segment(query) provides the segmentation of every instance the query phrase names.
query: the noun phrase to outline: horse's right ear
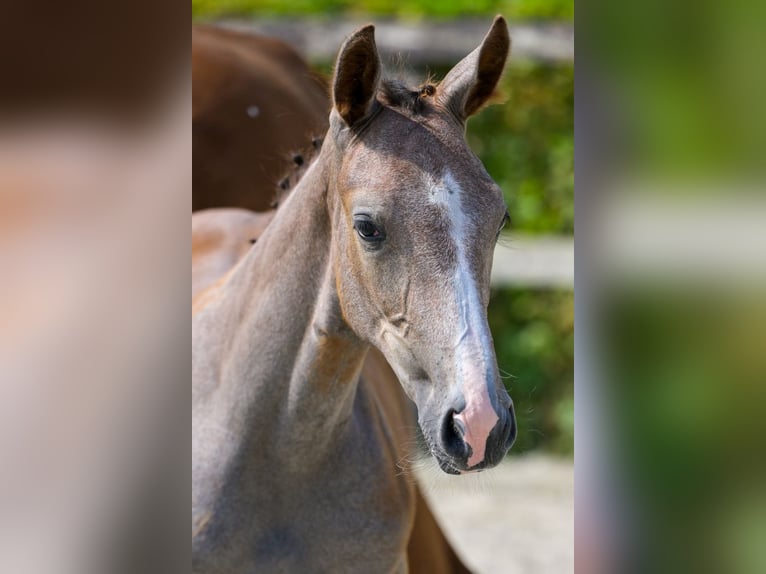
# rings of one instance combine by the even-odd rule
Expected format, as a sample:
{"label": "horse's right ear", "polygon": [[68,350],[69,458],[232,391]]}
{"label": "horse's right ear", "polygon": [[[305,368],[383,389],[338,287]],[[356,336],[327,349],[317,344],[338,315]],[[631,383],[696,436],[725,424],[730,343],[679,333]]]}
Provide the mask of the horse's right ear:
{"label": "horse's right ear", "polygon": [[333,82],[333,95],[334,107],[347,125],[351,127],[369,114],[377,92],[380,74],[380,62],[374,36],[374,25],[368,25],[355,32],[344,43],[340,50],[336,64]]}

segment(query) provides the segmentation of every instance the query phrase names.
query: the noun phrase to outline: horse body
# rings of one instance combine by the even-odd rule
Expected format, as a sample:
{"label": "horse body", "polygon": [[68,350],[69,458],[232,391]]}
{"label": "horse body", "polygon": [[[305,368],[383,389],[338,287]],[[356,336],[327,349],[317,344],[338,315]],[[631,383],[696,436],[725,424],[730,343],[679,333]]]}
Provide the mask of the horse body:
{"label": "horse body", "polygon": [[[383,481],[404,453],[400,449],[407,439],[401,421],[406,419],[407,406],[401,401],[394,413],[380,408],[379,394],[367,384],[356,385],[367,350],[341,324],[327,268],[329,246],[320,242],[295,243],[289,239],[297,227],[330,228],[322,198],[312,193],[314,186],[301,184],[278,213],[289,215],[273,222],[220,290],[220,296],[195,315],[193,345],[195,383],[193,397],[194,501],[194,546],[198,572],[239,571],[234,566],[252,561],[268,571],[343,571],[344,565],[369,563],[373,572],[394,572],[402,562],[412,521],[412,490],[405,477]],[[260,252],[278,251],[277,264],[267,273],[249,274]],[[254,307],[236,330],[223,330],[248,306]],[[214,564],[202,559],[209,550],[216,550]],[[287,382],[275,378],[274,373],[289,373]],[[226,560],[220,557],[222,547],[232,549]],[[375,431],[382,428],[392,429],[390,436]],[[300,202],[301,209],[290,209],[292,202]],[[269,371],[258,367],[268,360]],[[281,314],[290,309],[289,322]],[[211,354],[211,343],[221,354]],[[217,376],[200,376],[218,370]],[[370,511],[377,519],[370,523]]]}
{"label": "horse body", "polygon": [[[331,128],[318,157],[253,248],[195,310],[193,321],[193,497],[192,506],[193,570],[198,572],[329,571],[407,572],[407,549],[416,509],[423,502],[413,485],[397,471],[410,439],[408,406],[403,396],[384,392],[385,383],[375,382],[385,361],[391,364],[408,395],[419,405],[419,425],[442,469],[453,474],[496,465],[514,439],[515,427],[511,402],[498,376],[485,315],[492,247],[504,213],[501,194],[464,142],[461,123],[489,97],[505,62],[509,44],[505,22],[498,18],[483,44],[452,71],[419,113],[396,99],[397,86],[381,86],[371,26],[358,32],[343,46],[336,70]],[[386,355],[367,363],[371,345]]]}
{"label": "horse body", "polygon": [[311,137],[326,132],[329,103],[325,85],[292,48],[277,39],[245,34],[212,26],[197,25],[192,28],[193,122],[193,211],[214,207],[241,207],[256,211],[268,210],[273,199],[277,181],[290,165],[289,152],[301,150]]}

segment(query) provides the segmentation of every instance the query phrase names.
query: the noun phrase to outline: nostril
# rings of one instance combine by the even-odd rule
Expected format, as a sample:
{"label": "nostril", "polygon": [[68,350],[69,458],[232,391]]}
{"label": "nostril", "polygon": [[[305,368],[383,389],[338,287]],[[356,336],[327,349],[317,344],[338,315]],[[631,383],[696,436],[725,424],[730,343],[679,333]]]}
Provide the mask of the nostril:
{"label": "nostril", "polygon": [[463,422],[455,417],[453,410],[452,415],[452,419],[453,429],[455,433],[458,437],[462,439],[465,435],[465,427]]}
{"label": "nostril", "polygon": [[463,456],[464,452],[464,442],[465,428],[463,422],[455,418],[456,410],[450,409],[444,419],[442,426],[442,441],[444,450],[449,454],[453,456]]}

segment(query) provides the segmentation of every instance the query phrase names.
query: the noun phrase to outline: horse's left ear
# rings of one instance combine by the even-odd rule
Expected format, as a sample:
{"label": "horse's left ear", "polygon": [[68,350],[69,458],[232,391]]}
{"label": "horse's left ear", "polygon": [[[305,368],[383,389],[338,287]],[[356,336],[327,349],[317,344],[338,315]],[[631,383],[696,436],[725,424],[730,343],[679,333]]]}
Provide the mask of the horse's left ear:
{"label": "horse's left ear", "polygon": [[510,47],[510,38],[506,21],[502,16],[497,16],[480,46],[458,63],[447,75],[438,87],[437,92],[438,101],[449,108],[463,121],[481,109],[491,97],[502,74]]}
{"label": "horse's left ear", "polygon": [[347,125],[351,127],[369,114],[377,92],[380,74],[380,62],[374,36],[374,26],[368,25],[353,33],[345,42],[340,50],[336,64],[333,82],[333,101],[335,108]]}

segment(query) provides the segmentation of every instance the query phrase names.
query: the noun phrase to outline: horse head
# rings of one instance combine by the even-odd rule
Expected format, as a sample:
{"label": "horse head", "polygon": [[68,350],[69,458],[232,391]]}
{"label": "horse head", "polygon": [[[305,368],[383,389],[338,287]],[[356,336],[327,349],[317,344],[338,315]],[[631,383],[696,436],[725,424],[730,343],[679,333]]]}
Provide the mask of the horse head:
{"label": "horse head", "polygon": [[480,46],[455,66],[438,85],[430,84],[412,90],[400,82],[383,80],[372,25],[358,30],[344,43],[338,55],[332,87],[333,107],[323,154],[335,167],[327,184],[332,233],[331,253],[339,302],[344,320],[359,337],[382,351],[410,398],[417,404],[420,427],[431,451],[444,471],[455,474],[492,467],[500,462],[517,435],[512,401],[500,378],[487,318],[492,258],[495,243],[508,215],[501,190],[465,141],[465,122],[488,102],[503,71],[510,45],[507,24],[498,16]]}

